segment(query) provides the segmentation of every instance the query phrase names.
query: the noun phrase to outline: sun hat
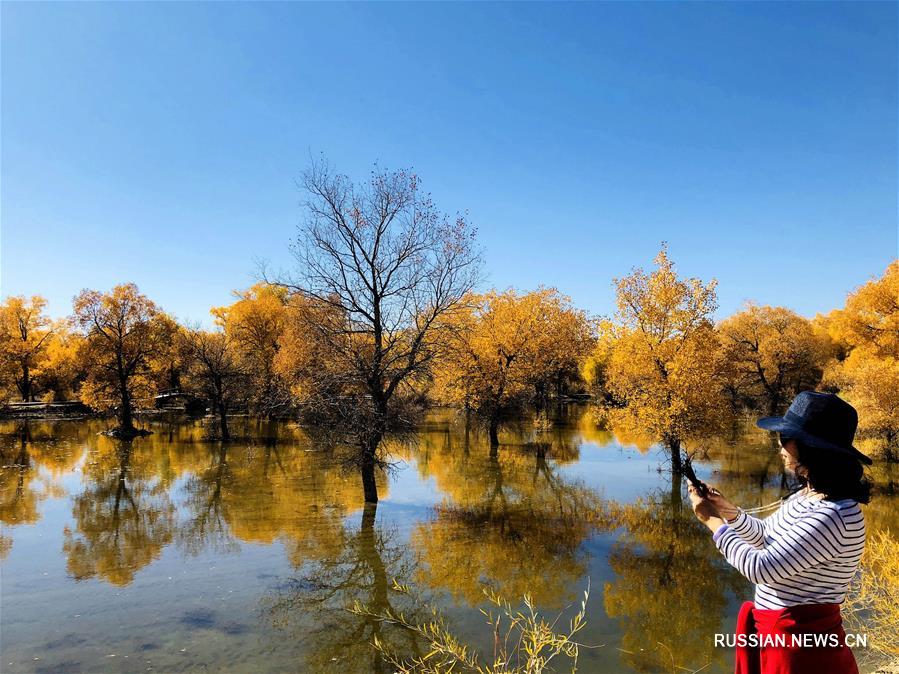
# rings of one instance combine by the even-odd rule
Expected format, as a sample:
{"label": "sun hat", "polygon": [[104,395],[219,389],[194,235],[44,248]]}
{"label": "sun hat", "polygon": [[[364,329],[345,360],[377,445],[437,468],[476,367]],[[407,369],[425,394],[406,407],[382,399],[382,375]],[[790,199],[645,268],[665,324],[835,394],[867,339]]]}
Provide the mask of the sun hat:
{"label": "sun hat", "polygon": [[759,427],[768,430],[778,432],[785,436],[796,439],[808,446],[848,454],[865,464],[870,465],[872,460],[852,445],[858,422],[858,416],[854,407],[834,394],[809,391],[803,391],[797,395],[783,417],[763,417],[756,422]]}

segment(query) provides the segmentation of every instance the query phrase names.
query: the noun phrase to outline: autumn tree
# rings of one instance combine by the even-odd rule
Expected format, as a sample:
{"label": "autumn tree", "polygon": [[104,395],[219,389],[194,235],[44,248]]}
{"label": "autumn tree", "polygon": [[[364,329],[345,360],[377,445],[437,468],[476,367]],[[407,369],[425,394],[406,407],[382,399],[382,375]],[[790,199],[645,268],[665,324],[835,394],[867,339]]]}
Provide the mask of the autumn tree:
{"label": "autumn tree", "polygon": [[590,351],[583,361],[581,368],[581,376],[589,391],[600,403],[614,403],[608,385],[608,371],[617,338],[618,328],[609,318],[603,318],[596,321],[594,327],[595,332]]}
{"label": "autumn tree", "polygon": [[735,394],[753,408],[771,415],[782,413],[785,406],[798,392],[816,388],[821,378],[826,351],[809,320],[784,307],[759,306],[751,303],[744,310],[724,320],[717,328],[721,342],[725,378]]}
{"label": "autumn tree", "polygon": [[170,321],[160,320],[161,312],[151,300],[141,294],[135,284],[121,284],[106,293],[86,289],[76,297],[74,303],[74,319],[85,335],[82,356],[86,366],[87,375],[81,389],[81,396],[85,403],[97,407],[109,407],[111,398],[118,403],[118,426],[115,433],[123,437],[131,437],[138,433],[133,424],[135,397],[151,397],[154,391],[154,360],[160,356],[171,342]]}
{"label": "autumn tree", "polygon": [[717,303],[714,280],[707,283],[695,278],[682,279],[678,276],[664,246],[655,259],[656,270],[650,273],[635,268],[629,276],[615,280],[617,295],[616,333],[605,376],[608,390],[618,405],[610,408],[608,413],[615,425],[635,427],[651,433],[669,448],[673,470],[681,471],[680,449],[684,440],[706,433],[718,423],[723,405],[716,358],[718,345],[711,317]]}
{"label": "autumn tree", "polygon": [[48,343],[53,332],[51,319],[45,315],[46,300],[37,294],[27,299],[23,296],[10,296],[0,306],[0,371],[10,376],[14,382],[20,399],[25,402],[34,400],[34,380],[47,356]]}
{"label": "autumn tree", "polygon": [[828,366],[825,378],[827,384],[839,389],[857,409],[859,414],[859,429],[863,434],[882,437],[886,442],[886,459],[896,459],[895,444],[899,436],[899,261],[893,261],[881,277],[868,282],[849,295],[844,308],[820,319],[837,345],[837,358]]}
{"label": "autumn tree", "polygon": [[70,320],[62,319],[54,322],[53,331],[47,343],[46,357],[37,377],[37,384],[45,401],[69,400],[75,397],[78,388],[85,375],[82,359],[83,337],[81,333],[74,329]]}
{"label": "autumn tree", "polygon": [[305,330],[324,347],[333,362],[341,364],[343,383],[337,396],[330,387],[319,389],[316,376],[309,377],[311,391],[321,393],[319,411],[331,411],[331,427],[338,429],[355,448],[351,458],[361,473],[366,502],[377,503],[376,468],[383,461],[378,449],[385,432],[403,422],[396,405],[405,389],[428,373],[439,342],[433,338],[438,320],[456,310],[478,279],[479,257],[473,246],[474,231],[464,217],[450,218],[437,209],[429,196],[422,192],[418,175],[405,171],[388,171],[376,168],[367,183],[353,184],[347,177],[336,174],[323,162],[314,162],[303,178],[306,217],[292,250],[299,265],[296,276],[279,280],[279,285],[299,294],[323,310],[305,314],[311,318],[329,310],[336,319],[305,321]]}
{"label": "autumn tree", "polygon": [[232,336],[221,330],[208,331],[195,327],[189,327],[180,334],[187,365],[187,372],[190,388],[198,391],[209,400],[214,414],[218,415],[218,427],[219,435],[222,440],[230,439],[227,417],[229,407],[243,396],[248,382],[248,377]]}
{"label": "autumn tree", "polygon": [[503,416],[516,407],[534,399],[535,394],[551,385],[558,390],[566,377],[576,376],[590,348],[591,326],[584,314],[571,306],[570,299],[551,288],[541,288],[532,292],[520,294],[511,289],[470,295],[459,309],[440,323],[446,347],[434,372],[434,394],[441,402],[457,405],[473,411],[486,421],[492,445],[499,444],[498,429]]}
{"label": "autumn tree", "polygon": [[243,291],[235,291],[236,301],[230,305],[213,309],[212,313],[217,323],[224,331],[229,343],[239,358],[243,369],[248,378],[246,382],[250,393],[249,401],[255,411],[269,414],[285,408],[289,402],[274,372],[274,363],[280,348],[280,343],[285,326],[288,292],[286,288],[266,283],[259,283]]}
{"label": "autumn tree", "polygon": [[827,382],[836,385],[858,410],[860,429],[869,436],[882,438],[885,442],[885,459],[896,460],[895,444],[899,437],[899,358],[875,358],[867,349],[856,349],[842,362],[833,364],[828,373]]}
{"label": "autumn tree", "polygon": [[834,313],[832,320],[834,336],[847,344],[851,348],[865,348],[877,357],[899,357],[899,259],[891,263],[881,277],[870,281],[849,294],[844,308]]}

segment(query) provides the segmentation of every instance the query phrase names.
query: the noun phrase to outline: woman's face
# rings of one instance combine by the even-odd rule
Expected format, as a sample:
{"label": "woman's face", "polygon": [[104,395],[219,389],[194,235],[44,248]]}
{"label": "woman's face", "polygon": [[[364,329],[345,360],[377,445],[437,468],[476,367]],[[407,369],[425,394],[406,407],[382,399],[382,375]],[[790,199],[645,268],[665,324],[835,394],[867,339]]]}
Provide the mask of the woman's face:
{"label": "woman's face", "polygon": [[786,440],[782,439],[779,440],[780,450],[780,454],[786,470],[795,473],[799,464],[795,440]]}

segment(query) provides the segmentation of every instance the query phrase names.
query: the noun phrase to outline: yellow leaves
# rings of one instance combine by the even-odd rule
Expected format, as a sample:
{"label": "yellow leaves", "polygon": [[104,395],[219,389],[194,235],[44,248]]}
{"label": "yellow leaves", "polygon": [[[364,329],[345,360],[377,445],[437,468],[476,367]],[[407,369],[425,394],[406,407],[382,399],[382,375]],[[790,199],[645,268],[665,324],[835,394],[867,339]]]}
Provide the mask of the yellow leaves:
{"label": "yellow leaves", "polygon": [[75,395],[76,382],[83,367],[80,356],[80,351],[83,347],[83,339],[82,335],[70,329],[69,321],[61,320],[54,324],[53,332],[47,343],[47,357],[39,373],[39,384],[44,393],[44,397],[50,401],[72,399]]}
{"label": "yellow leaves", "polygon": [[251,377],[250,397],[257,411],[273,404],[278,384],[274,377],[275,365],[288,322],[288,306],[290,299],[286,288],[266,283],[258,283],[244,291],[235,291],[236,301],[229,306],[213,308],[211,312],[217,325],[222,328],[229,342],[233,343],[242,369]]}
{"label": "yellow leaves", "polygon": [[832,319],[831,334],[850,348],[865,347],[878,356],[899,357],[899,259],[888,266],[883,276],[867,283],[849,295],[844,309],[833,313]]}
{"label": "yellow leaves", "polygon": [[619,321],[628,328],[641,331],[649,338],[658,343],[686,334],[708,320],[717,307],[716,280],[704,284],[697,278],[682,279],[678,277],[673,263],[667,255],[667,247],[663,245],[654,261],[658,268],[649,275],[637,267],[630,275],[613,281],[616,288],[616,301]]}
{"label": "yellow leaves", "polygon": [[445,336],[449,347],[445,356],[440,361],[435,373],[435,397],[444,403],[468,405],[476,409],[487,407],[500,407],[569,372],[578,372],[592,341],[592,327],[583,312],[572,307],[570,299],[551,288],[541,288],[535,291],[521,294],[511,289],[469,296],[463,309],[448,316],[440,327],[439,333]]}
{"label": "yellow leaves", "polygon": [[857,348],[842,362],[834,362],[828,370],[827,381],[838,386],[857,409],[862,429],[869,434],[885,437],[889,444],[899,435],[899,359],[892,357],[878,357],[870,350],[863,348]]}
{"label": "yellow leaves", "polygon": [[116,285],[110,292],[104,293],[93,290],[85,290],[76,297],[74,303],[74,321],[82,330],[84,338],[79,357],[86,367],[87,375],[79,394],[84,403],[100,408],[109,407],[128,398],[143,399],[145,403],[153,396],[156,387],[154,367],[168,362],[164,355],[171,343],[173,332],[177,327],[174,320],[162,313],[152,301],[140,292],[135,284]]}
{"label": "yellow leaves", "polygon": [[33,380],[45,362],[47,354],[48,340],[53,331],[51,321],[44,313],[46,301],[43,297],[36,295],[27,299],[23,296],[10,296],[0,306],[0,372],[8,398],[18,392],[19,399],[28,400],[34,396]]}
{"label": "yellow leaves", "polygon": [[893,458],[892,445],[899,436],[899,261],[895,261],[888,266],[882,277],[872,280],[849,295],[845,307],[817,320],[837,345],[836,358],[828,365],[825,379],[827,384],[838,388],[857,409],[859,414],[859,429],[862,434],[884,438],[887,444],[887,458]]}
{"label": "yellow leaves", "polygon": [[732,392],[755,408],[772,415],[782,413],[794,395],[800,391],[814,389],[820,381],[823,365],[831,349],[830,340],[823,330],[816,329],[812,322],[784,307],[761,306],[750,303],[744,310],[724,320],[718,328],[724,362],[724,373]]}
{"label": "yellow leaves", "polygon": [[613,426],[643,430],[658,439],[675,444],[688,437],[711,430],[721,415],[722,401],[717,368],[717,344],[711,322],[711,313],[716,306],[715,281],[705,284],[696,279],[679,279],[664,247],[655,260],[659,268],[649,275],[638,269],[625,278],[616,280],[619,325],[613,341],[606,345],[600,340],[605,352],[598,356],[607,364],[604,371],[606,387],[612,398],[626,405],[610,411]]}
{"label": "yellow leaves", "polygon": [[844,607],[844,614],[848,623],[847,630],[870,635],[868,647],[877,653],[892,658],[899,656],[899,557],[896,553],[898,541],[885,529],[872,534],[867,540],[859,574],[850,589]]}

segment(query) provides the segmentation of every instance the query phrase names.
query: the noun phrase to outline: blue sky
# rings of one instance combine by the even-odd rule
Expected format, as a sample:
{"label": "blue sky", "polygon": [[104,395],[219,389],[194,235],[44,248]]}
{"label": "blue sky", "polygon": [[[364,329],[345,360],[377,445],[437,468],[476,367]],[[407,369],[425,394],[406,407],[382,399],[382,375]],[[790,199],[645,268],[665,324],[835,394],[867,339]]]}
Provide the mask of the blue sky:
{"label": "blue sky", "polygon": [[414,167],[441,209],[468,212],[484,249],[489,286],[529,288],[553,284],[592,313],[613,310],[612,280],[636,265],[648,266],[663,239],[682,274],[719,279],[720,316],[732,313],[747,299],[785,305],[809,316],[841,304],[847,291],[882,271],[897,252],[897,5],[892,3],[311,4],[61,3],[2,3],[2,246],[2,294],[45,294],[54,315],[68,314],[72,297],[83,287],[104,288],[129,280],[180,319],[206,320],[208,307],[229,302],[231,290],[252,284],[257,257],[289,267],[288,243],[302,215],[296,180],[312,154],[323,153],[344,173],[363,179],[375,161],[386,167]]}

